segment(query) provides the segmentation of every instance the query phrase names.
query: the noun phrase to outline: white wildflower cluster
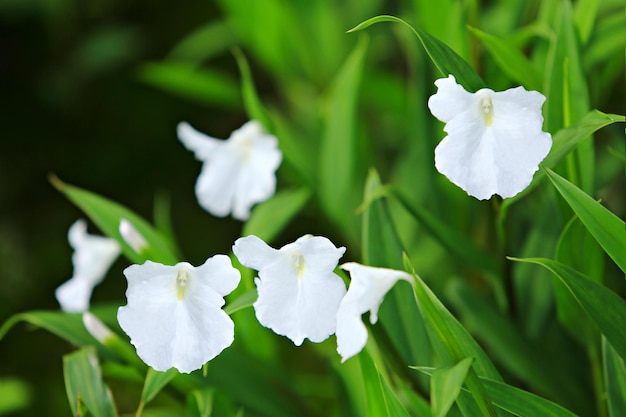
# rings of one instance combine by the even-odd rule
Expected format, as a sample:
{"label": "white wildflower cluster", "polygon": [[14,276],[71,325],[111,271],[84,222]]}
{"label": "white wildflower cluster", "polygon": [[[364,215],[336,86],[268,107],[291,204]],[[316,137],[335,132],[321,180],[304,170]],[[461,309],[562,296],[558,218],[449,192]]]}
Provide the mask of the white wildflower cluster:
{"label": "white wildflower cluster", "polygon": [[[360,352],[366,344],[368,333],[361,316],[369,310],[371,323],[376,324],[378,310],[386,293],[401,279],[412,283],[412,277],[407,272],[361,265],[352,261],[340,267],[350,273],[351,281],[347,291],[343,279],[334,272],[345,250],[324,237],[306,235],[279,249],[272,248],[255,235],[237,239],[232,249],[241,264],[259,272],[255,282],[259,297],[253,305],[259,323],[300,346],[306,339],[320,343],[336,333],[338,352],[344,361]],[[542,131],[541,107],[546,97],[520,87],[501,92],[484,89],[472,94],[464,90],[451,76],[435,81],[438,91],[427,102],[433,115],[446,124],[444,130],[448,134],[435,149],[435,167],[469,195],[486,200],[496,193],[504,198],[512,197],[527,187],[551,145],[551,135]],[[198,268],[184,262],[169,266],[149,261],[141,265],[131,265],[123,271],[128,282],[127,305],[119,307],[118,320],[142,360],[156,370],[164,371],[173,367],[185,373],[198,369],[230,345],[234,339],[234,323],[222,309],[225,297],[237,287],[241,275],[226,255],[214,255]],[[178,125],[178,135],[182,143],[204,163],[195,188],[199,204],[211,214],[222,217],[230,214],[238,220],[248,220],[252,205],[271,198],[276,188],[276,172],[282,160],[277,138],[264,132],[259,122],[251,121],[232,133],[228,140],[218,140],[197,131],[185,122]],[[86,234],[86,222],[78,221],[69,230],[69,240],[73,250],[74,276],[57,289],[56,295],[63,311],[82,312],[88,310],[91,293],[120,253],[117,240]],[[147,247],[147,242],[128,220],[122,219],[119,226],[120,237],[139,254]],[[85,316],[88,327],[94,328],[92,316]]]}

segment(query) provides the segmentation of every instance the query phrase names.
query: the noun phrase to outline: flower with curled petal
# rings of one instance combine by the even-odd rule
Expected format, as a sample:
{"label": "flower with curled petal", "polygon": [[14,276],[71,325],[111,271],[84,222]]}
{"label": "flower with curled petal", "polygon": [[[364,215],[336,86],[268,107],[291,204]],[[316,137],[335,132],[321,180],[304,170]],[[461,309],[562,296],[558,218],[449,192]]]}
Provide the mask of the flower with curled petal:
{"label": "flower with curled petal", "polygon": [[128,304],[119,308],[117,318],[121,327],[130,338],[137,351],[138,356],[147,364],[158,371],[165,371],[173,367],[184,373],[188,373],[201,367],[205,363],[212,359],[232,343],[234,338],[234,323],[221,308],[225,303],[223,297],[233,291],[239,283],[240,277],[239,271],[232,267],[229,256],[223,255],[215,255],[197,268],[183,261],[172,267],[148,261],[141,265],[132,265],[124,270],[128,283],[126,294]]}
{"label": "flower with curled petal", "polygon": [[332,271],[345,251],[344,247],[337,248],[330,240],[324,237],[307,235],[277,250],[270,247],[258,237],[251,235],[237,240],[232,249],[241,264],[259,271],[259,276],[255,280],[258,292],[258,300],[253,304],[257,318],[262,325],[290,339],[299,347],[306,337],[313,342],[321,342],[336,331],[336,315],[340,302],[346,291],[344,281]]}
{"label": "flower with curled petal", "polygon": [[370,312],[370,323],[375,324],[378,319],[378,310],[386,294],[398,280],[405,280],[411,283],[413,279],[407,272],[384,268],[366,266],[352,262],[341,264],[341,268],[350,273],[351,281],[348,290],[339,307],[337,314],[337,327],[336,332],[338,353],[342,356],[342,362],[359,353],[366,344],[368,335],[367,330],[361,319],[362,314],[368,311]]}
{"label": "flower with curled petal", "polygon": [[455,77],[449,74],[448,78],[438,79],[435,83],[438,88],[438,92],[429,98],[428,105],[433,115],[446,124],[444,130],[448,135],[439,144],[435,150],[435,163],[437,170],[470,195],[482,200],[489,199],[492,195],[497,194],[504,198],[512,197],[525,189],[530,183],[534,174],[538,169],[538,165],[548,154],[552,142],[550,134],[542,131],[543,119],[541,109],[546,97],[535,91],[528,91],[521,87],[514,88],[501,92],[495,92],[489,89],[482,89],[472,94],[456,83]]}
{"label": "flower with curled petal", "polygon": [[75,222],[70,228],[68,234],[69,243],[74,250],[72,260],[74,273],[72,277],[56,289],[55,295],[63,311],[71,313],[85,312],[89,307],[91,295],[94,287],[102,281],[110,267],[119,255],[121,250],[117,240],[101,236],[87,234],[87,223],[82,219]]}
{"label": "flower with curled petal", "polygon": [[251,207],[255,204],[266,200],[274,194],[276,187],[276,178],[275,173],[282,160],[282,154],[277,146],[278,141],[275,137],[264,132],[260,122],[250,120],[239,129],[234,131],[228,140],[221,140],[210,137],[194,129],[185,122],[179,123],[177,130],[179,138],[186,148],[194,152],[195,156],[204,163],[195,187],[195,191],[200,205],[211,214],[220,217],[224,217],[231,213],[235,219],[246,220],[250,215]]}

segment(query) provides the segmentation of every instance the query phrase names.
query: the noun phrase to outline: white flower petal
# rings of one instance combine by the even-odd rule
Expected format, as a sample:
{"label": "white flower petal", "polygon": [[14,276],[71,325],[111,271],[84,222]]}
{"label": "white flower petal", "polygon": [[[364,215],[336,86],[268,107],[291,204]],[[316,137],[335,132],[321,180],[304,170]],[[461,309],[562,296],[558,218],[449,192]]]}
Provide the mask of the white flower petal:
{"label": "white flower petal", "polygon": [[376,324],[378,310],[387,292],[401,279],[412,282],[411,276],[403,271],[361,265],[351,262],[341,265],[342,269],[349,271],[351,278],[350,286],[337,312],[337,349],[342,358],[342,362],[355,355],[361,351],[367,342],[367,330],[361,319],[361,314],[370,311],[370,320],[371,324]]}
{"label": "white flower petal", "polygon": [[148,261],[142,265],[133,265],[123,271],[128,281],[128,288],[126,293],[128,304],[118,309],[118,320],[122,328],[129,336],[141,359],[156,370],[164,371],[173,367],[184,373],[188,373],[199,368],[231,344],[234,338],[234,325],[231,319],[221,308],[224,304],[223,296],[231,292],[237,285],[240,279],[239,272],[233,268],[228,257],[224,255],[216,255],[197,268],[185,262],[172,266],[167,266]]}
{"label": "white flower petal", "polygon": [[448,134],[435,149],[435,164],[437,169],[455,184],[465,190],[468,194],[480,199],[488,199],[495,193],[504,198],[512,197],[520,192],[530,184],[539,164],[549,152],[551,145],[551,135],[542,131],[543,118],[540,110],[546,98],[536,91],[527,91],[521,87],[510,89],[503,92],[497,92],[487,89],[480,90],[474,94],[469,93],[455,83],[454,76],[437,80],[438,92],[429,99],[429,106],[434,116],[447,123],[444,129]]}
{"label": "white flower petal", "polygon": [[203,168],[195,187],[196,194],[201,206],[213,215],[222,217],[232,213],[236,219],[245,220],[250,216],[251,207],[255,204],[266,200],[274,194],[276,187],[275,173],[282,160],[282,154],[278,148],[278,141],[274,136],[264,133],[261,124],[255,121],[250,121],[231,134],[230,138],[225,141],[219,141],[198,132],[185,123],[179,124],[178,132],[181,140],[187,148],[194,151],[197,158],[204,162]]}
{"label": "white flower petal", "polygon": [[119,232],[123,239],[136,253],[140,253],[146,249],[147,249],[148,245],[147,241],[145,239],[128,219],[121,219],[119,226]]}
{"label": "white flower petal", "polygon": [[[257,318],[262,325],[271,329],[278,334],[286,336],[297,345],[301,345],[306,337],[313,342],[321,342],[335,332],[336,324],[336,313],[340,302],[346,290],[343,281],[333,271],[346,248],[337,248],[326,237],[315,237],[307,235],[278,250],[271,249],[254,236],[238,239],[233,247],[234,252],[242,264],[259,270],[259,277],[255,280],[258,291],[258,300],[253,304]],[[260,249],[259,255],[252,254],[256,249]]]}
{"label": "white flower petal", "polygon": [[103,280],[108,270],[120,253],[119,244],[114,239],[86,234],[87,226],[85,220],[78,220],[69,228],[68,239],[74,250],[72,257],[74,276],[57,288],[55,295],[63,311],[74,313],[83,312],[89,308],[89,303],[93,288]]}

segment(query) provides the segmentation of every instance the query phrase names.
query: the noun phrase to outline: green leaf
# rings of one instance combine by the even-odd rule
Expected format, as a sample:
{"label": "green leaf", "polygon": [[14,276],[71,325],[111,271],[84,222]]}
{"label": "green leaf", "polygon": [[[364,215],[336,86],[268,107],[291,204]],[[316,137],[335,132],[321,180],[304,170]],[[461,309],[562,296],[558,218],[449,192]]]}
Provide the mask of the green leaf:
{"label": "green leaf", "polygon": [[[399,270],[403,269],[402,257],[403,249],[390,215],[386,201],[382,198],[384,194],[378,173],[371,169],[366,182],[364,200],[366,205],[362,220],[363,263],[367,265],[391,268]],[[417,363],[430,357],[430,345],[423,323],[420,319],[419,312],[407,283],[401,281],[386,295],[386,301],[381,307],[379,315],[382,324],[396,350],[399,352],[404,363]]]}
{"label": "green leaf", "polygon": [[[487,393],[497,408],[504,410],[516,416],[523,417],[536,417],[540,416],[559,417],[577,417],[576,415],[557,404],[533,394],[502,382],[483,377],[479,377],[480,381],[483,385]],[[423,367],[412,367],[412,368],[430,375],[434,373],[435,369]],[[469,398],[469,389],[463,388],[459,398],[464,396]]]}
{"label": "green leaf", "polygon": [[456,365],[438,368],[433,372],[431,380],[431,402],[432,412],[434,417],[445,417],[456,399],[461,389],[465,379],[473,362],[473,358],[466,358],[456,364]]}
{"label": "green leaf", "polygon": [[[161,234],[142,218],[126,208],[94,193],[64,183],[56,177],[50,177],[52,184],[85,213],[102,231],[106,235],[117,240],[121,244],[123,254],[133,263],[140,264],[148,260],[168,265],[177,264],[179,257],[173,244],[165,239]],[[137,230],[147,242],[147,247],[139,253],[129,246],[121,236],[119,230],[119,226],[122,219],[128,220]]]}
{"label": "green leaf", "polygon": [[183,61],[198,64],[233,46],[236,41],[236,38],[232,30],[225,21],[217,21],[207,23],[195,29],[187,35],[173,47],[167,56],[167,60],[178,61]]}
{"label": "green leaf", "polygon": [[361,365],[366,395],[368,414],[369,416],[392,417],[409,417],[408,413],[389,386],[385,379],[378,370],[374,362],[366,349],[358,355]]}
{"label": "green leaf", "polygon": [[17,412],[24,409],[32,402],[32,395],[30,386],[20,379],[13,378],[1,377],[0,380],[0,415],[3,415]]}
{"label": "green leaf", "polygon": [[4,337],[9,330],[16,324],[23,321],[46,330],[71,343],[76,346],[82,346],[90,344],[94,342],[94,338],[88,333],[82,321],[82,316],[79,314],[70,314],[57,311],[32,311],[14,315],[4,322],[0,330],[0,340]]}
{"label": "green leaf", "polygon": [[225,312],[230,315],[237,311],[251,306],[256,300],[258,296],[256,289],[251,289],[244,293],[232,302],[227,305],[224,309]]}
{"label": "green leaf", "polygon": [[93,347],[85,347],[73,353],[63,356],[64,370],[64,377],[68,398],[73,414],[77,416],[81,415],[79,405],[83,403],[94,417],[113,417],[117,415],[111,395],[107,388],[102,381],[100,369],[97,356]]}
{"label": "green leaf", "polygon": [[603,364],[604,370],[605,386],[607,397],[608,408],[610,417],[617,417],[626,416],[626,389],[626,368],[624,359],[619,357],[615,350],[603,337]]}
{"label": "green leaf", "polygon": [[214,393],[214,389],[210,388],[209,389],[195,390],[190,395],[190,401],[193,403],[194,411],[197,411],[197,416],[202,417],[210,417],[213,410]]}
{"label": "green leaf", "polygon": [[151,401],[178,373],[176,369],[172,368],[164,372],[157,371],[150,367],[149,367],[147,371],[142,393],[141,400],[144,405]]}
{"label": "green leaf", "polygon": [[414,27],[403,20],[394,16],[382,15],[366,20],[347,32],[353,32],[362,30],[376,23],[383,22],[392,22],[401,23],[409,27],[419,39],[441,76],[446,77],[450,74],[454,75],[457,82],[465,87],[468,91],[473,92],[485,87],[485,83],[469,64],[444,43],[429,34],[418,27]]}
{"label": "green leaf", "polygon": [[626,320],[626,305],[623,299],[611,290],[563,264],[549,259],[539,258],[527,258],[523,259],[509,258],[516,261],[534,263],[542,266],[553,272],[567,287],[575,298],[622,358],[626,358],[626,328],[624,324]]}
{"label": "green leaf", "polygon": [[456,363],[468,357],[473,357],[475,361],[467,376],[466,383],[483,415],[488,416],[496,416],[496,413],[484,388],[478,379],[478,376],[488,376],[498,380],[502,380],[496,369],[485,353],[467,331],[452,315],[419,277],[415,273],[409,259],[405,256],[406,269],[412,273],[414,278],[414,295],[423,317],[434,349],[444,365]]}
{"label": "green leaf", "polygon": [[606,252],[621,269],[626,273],[626,234],[624,221],[619,218],[584,192],[554,172],[549,169],[544,170],[553,184],[592,235]]}
{"label": "green leaf", "polygon": [[476,246],[474,242],[466,238],[459,232],[453,229],[445,222],[437,218],[423,208],[414,204],[409,203],[407,199],[400,193],[394,190],[393,195],[398,201],[415,219],[419,223],[425,227],[425,229],[453,255],[466,264],[471,265],[496,276],[500,275],[501,267],[499,263],[491,256]]}
{"label": "green leaf", "polygon": [[276,237],[288,225],[290,220],[298,214],[310,199],[311,193],[307,188],[298,188],[300,189],[283,190],[277,193],[270,199],[254,207],[250,217],[244,226],[242,236],[255,235],[266,242],[271,243]]}
{"label": "green leaf", "polygon": [[341,226],[351,238],[355,238],[357,219],[353,211],[358,206],[358,191],[361,187],[357,181],[357,166],[360,156],[358,150],[356,128],[358,96],[362,70],[368,44],[367,37],[362,37],[353,51],[348,57],[334,80],[324,113],[325,125],[320,146],[320,156],[318,173],[319,177],[319,192],[320,202],[325,211],[337,226]]}
{"label": "green leaf", "polygon": [[138,67],[136,76],[140,81],[175,95],[204,104],[223,107],[236,108],[240,105],[237,83],[231,78],[213,70],[198,67],[192,64],[168,62],[155,62],[153,63],[146,63]]}
{"label": "green leaf", "polygon": [[239,48],[234,48],[233,53],[237,62],[241,76],[241,86],[244,105],[249,118],[260,122],[268,132],[273,133],[274,131],[272,123],[265,110],[261,101],[258,96],[254,82],[247,59],[243,53]]}
{"label": "green leaf", "polygon": [[598,6],[599,0],[580,0],[575,3],[573,18],[577,28],[580,40],[582,45],[585,45],[589,39],[593,29],[598,10]]}
{"label": "green leaf", "polygon": [[540,90],[542,86],[542,75],[526,57],[512,44],[508,43],[502,39],[475,28],[470,27],[469,30],[482,42],[503,72],[507,74],[511,79],[516,81],[530,90]]}

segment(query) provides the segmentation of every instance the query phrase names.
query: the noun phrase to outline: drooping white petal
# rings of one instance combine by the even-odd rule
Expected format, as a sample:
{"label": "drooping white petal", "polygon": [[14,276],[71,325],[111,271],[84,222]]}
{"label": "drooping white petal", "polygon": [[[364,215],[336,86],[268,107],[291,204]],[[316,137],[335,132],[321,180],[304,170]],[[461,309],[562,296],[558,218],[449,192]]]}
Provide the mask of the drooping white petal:
{"label": "drooping white petal", "polygon": [[84,312],[82,317],[84,326],[87,330],[95,339],[104,344],[106,341],[115,337],[114,333],[98,318],[89,311]]}
{"label": "drooping white petal", "polygon": [[205,162],[195,187],[196,195],[201,206],[213,215],[221,217],[231,214],[237,219],[245,220],[249,217],[252,206],[269,198],[274,194],[276,186],[275,173],[282,160],[282,154],[278,148],[278,141],[274,136],[264,133],[261,124],[255,121],[250,121],[231,134],[230,138],[224,141],[216,140],[196,131],[185,123],[179,124],[178,131],[179,136],[186,147],[194,152],[197,158]]}
{"label": "drooping white petal", "polygon": [[[344,247],[336,248],[328,238],[306,235],[276,251],[263,243],[255,235],[238,239],[233,246],[233,251],[243,265],[259,270],[259,276],[255,281],[258,292],[258,300],[253,304],[257,318],[262,325],[271,329],[276,333],[287,337],[293,341],[295,345],[301,345],[306,337],[313,342],[321,342],[336,331],[336,315],[340,302],[346,291],[343,281],[333,271],[345,251]],[[253,253],[260,249],[259,254]]]}
{"label": "drooping white petal", "polygon": [[375,324],[378,318],[378,310],[386,294],[394,285],[397,281],[402,279],[412,283],[411,276],[406,272],[384,268],[372,267],[351,262],[341,265],[342,269],[349,271],[351,278],[350,286],[338,309],[337,316],[337,328],[336,332],[338,353],[342,356],[342,362],[355,355],[361,351],[367,342],[367,330],[361,319],[361,314],[370,311],[370,323]]}
{"label": "drooping white petal", "polygon": [[429,107],[434,116],[447,123],[444,129],[448,134],[435,149],[435,167],[455,184],[465,190],[468,194],[480,199],[487,199],[496,193],[504,198],[512,197],[520,192],[530,184],[539,164],[549,152],[551,145],[551,135],[542,131],[543,118],[540,110],[546,98],[536,91],[527,91],[520,86],[500,93],[485,88],[473,94],[465,91],[450,74],[449,78],[437,80],[438,92],[429,99]]}
{"label": "drooping white petal", "polygon": [[128,304],[118,309],[118,320],[122,328],[129,336],[140,358],[150,366],[159,371],[164,371],[173,367],[184,373],[188,373],[199,368],[231,344],[234,338],[234,325],[231,319],[221,308],[224,304],[223,297],[232,291],[239,284],[240,274],[231,264],[230,259],[225,255],[216,255],[197,268],[185,262],[172,266],[167,266],[148,261],[142,265],[132,265],[124,270],[128,283],[127,295]]}
{"label": "drooping white petal", "polygon": [[74,251],[72,256],[73,270],[73,276],[56,289],[55,295],[63,311],[73,313],[86,311],[89,307],[90,298],[94,287],[102,281],[108,270],[120,253],[119,244],[114,239],[87,234],[87,226],[85,220],[78,220],[69,228],[68,239]]}
{"label": "drooping white petal", "polygon": [[146,249],[147,249],[148,245],[147,241],[145,239],[128,219],[121,219],[119,226],[119,230],[120,234],[124,240],[136,253],[140,253]]}

